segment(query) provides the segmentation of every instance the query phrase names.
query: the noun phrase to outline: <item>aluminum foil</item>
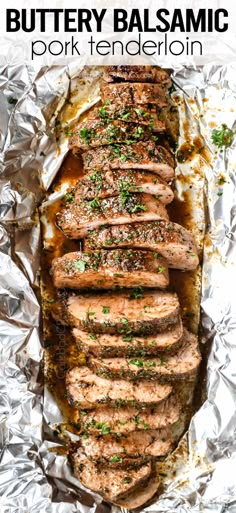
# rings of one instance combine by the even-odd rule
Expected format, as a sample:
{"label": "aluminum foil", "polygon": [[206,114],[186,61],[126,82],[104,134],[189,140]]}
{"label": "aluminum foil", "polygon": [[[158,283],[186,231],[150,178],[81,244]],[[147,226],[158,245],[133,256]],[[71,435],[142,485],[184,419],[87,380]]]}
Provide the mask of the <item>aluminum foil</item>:
{"label": "aluminum foil", "polygon": [[[53,180],[67,151],[66,138],[57,143],[54,127],[56,117],[64,104],[71,88],[74,96],[74,107],[61,124],[66,127],[71,120],[86,108],[82,87],[86,70],[58,66],[36,70],[28,66],[5,66],[0,71],[0,284],[0,321],[1,325],[0,348],[0,406],[1,414],[0,429],[2,443],[0,469],[1,513],[31,512],[40,513],[66,513],[104,511],[110,509],[115,513],[120,508],[110,507],[97,496],[87,492],[73,476],[64,455],[53,450],[59,445],[51,427],[55,421],[63,421],[59,408],[48,390],[43,391],[42,362],[43,355],[40,325],[39,256],[41,247],[39,222],[37,210]],[[198,243],[203,244],[203,203],[205,202],[208,214],[208,229],[205,237],[201,304],[204,333],[202,340],[210,350],[207,367],[206,400],[192,419],[189,430],[180,443],[186,450],[173,455],[175,474],[166,479],[165,490],[161,497],[144,511],[165,512],[236,511],[236,374],[235,370],[236,352],[236,303],[235,299],[236,225],[236,142],[221,154],[213,145],[211,139],[212,128],[224,123],[233,128],[236,118],[236,96],[235,69],[233,65],[221,66],[207,65],[201,68],[185,67],[174,70],[173,76],[180,113],[184,111],[191,127],[190,138],[200,134],[204,139],[210,158],[199,157],[198,175],[193,165],[179,165],[177,171],[177,185],[186,176],[192,176],[194,185],[192,193],[198,200],[194,215],[198,222]],[[97,79],[101,70],[94,68],[89,86],[91,105],[98,100]],[[178,191],[180,195],[188,189],[187,180],[185,187]],[[185,136],[182,126],[180,145]]]}

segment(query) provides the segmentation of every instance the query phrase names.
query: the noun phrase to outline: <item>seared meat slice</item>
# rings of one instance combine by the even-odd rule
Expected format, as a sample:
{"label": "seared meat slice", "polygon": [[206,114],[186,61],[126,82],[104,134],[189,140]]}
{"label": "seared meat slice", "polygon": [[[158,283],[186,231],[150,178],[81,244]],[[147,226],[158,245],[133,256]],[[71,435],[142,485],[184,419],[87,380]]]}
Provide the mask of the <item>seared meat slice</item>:
{"label": "seared meat slice", "polygon": [[117,409],[107,406],[89,411],[83,410],[80,415],[81,429],[86,432],[98,434],[109,433],[119,433],[126,434],[135,431],[144,431],[148,429],[154,430],[163,428],[174,424],[179,420],[180,414],[180,407],[175,396],[171,396],[168,399],[162,402],[157,406],[153,408],[148,408],[144,410],[128,406]]}
{"label": "seared meat slice", "polygon": [[182,341],[183,329],[181,318],[180,317],[177,323],[170,331],[144,337],[140,337],[129,335],[124,336],[120,335],[101,335],[90,334],[76,328],[73,329],[73,335],[80,350],[87,354],[91,352],[94,356],[105,357],[135,356],[158,355],[161,353],[166,353],[170,354],[177,349]]}
{"label": "seared meat slice", "polygon": [[138,486],[138,490],[132,491],[123,498],[118,499],[115,503],[121,507],[125,508],[129,510],[134,510],[140,507],[145,504],[152,499],[154,500],[154,496],[158,490],[160,483],[160,478],[158,472],[158,468],[155,468],[157,466],[153,464],[154,468],[150,476],[147,481],[143,482]]}
{"label": "seared meat slice", "polygon": [[79,252],[68,253],[54,260],[52,266],[52,273],[54,286],[58,288],[66,287],[76,289],[114,289],[118,286],[125,287],[151,287],[166,288],[169,283],[167,267],[163,258],[157,258],[153,252],[136,250],[118,250],[110,251],[102,250],[93,252]]}
{"label": "seared meat slice", "polygon": [[103,75],[103,79],[108,82],[121,82],[119,81],[133,82],[158,83],[162,86],[170,87],[171,81],[170,77],[166,71],[160,68],[152,66],[130,65],[121,65],[119,66],[106,66]]}
{"label": "seared meat slice", "polygon": [[77,149],[85,150],[111,144],[123,143],[130,144],[139,141],[147,141],[152,138],[156,139],[155,133],[151,125],[138,125],[134,123],[127,123],[116,120],[114,120],[108,123],[100,119],[89,119],[78,123],[73,130],[73,134],[69,140],[69,148],[72,149],[76,148]]}
{"label": "seared meat slice", "polygon": [[99,377],[95,374],[87,367],[76,367],[68,371],[66,378],[67,394],[69,402],[72,406],[84,409],[92,409],[99,406],[108,405],[118,408],[126,405],[130,405],[138,408],[155,406],[169,396],[172,391],[172,387],[167,384],[162,384],[148,380],[143,380],[139,383],[135,383],[124,380],[111,380]]}
{"label": "seared meat slice", "polygon": [[163,179],[168,181],[174,179],[174,160],[168,150],[162,146],[158,146],[152,141],[147,142],[140,142],[129,145],[111,145],[96,149],[90,150],[82,154],[84,165],[84,169],[87,170],[100,169],[104,170],[109,169],[139,169],[148,170],[160,175]]}
{"label": "seared meat slice", "polygon": [[135,248],[152,250],[158,252],[166,261],[169,268],[185,270],[191,270],[196,268],[199,262],[196,246],[192,234],[182,226],[175,223],[162,221],[146,223],[136,223],[131,225],[113,226],[107,228],[103,228],[88,233],[86,241],[86,249],[101,248],[107,249],[118,248]]}
{"label": "seared meat slice", "polygon": [[136,467],[154,458],[166,455],[172,447],[173,437],[169,428],[159,430],[152,430],[127,433],[117,437],[116,434],[98,435],[89,435],[85,438],[81,438],[80,445],[85,455],[92,461],[101,464],[108,464],[113,467],[121,468],[126,467]]}
{"label": "seared meat slice", "polygon": [[104,198],[130,192],[140,192],[155,195],[161,203],[165,205],[171,202],[174,198],[173,192],[170,186],[158,176],[148,171],[136,170],[104,170],[106,171],[96,170],[91,171],[81,178],[77,184],[75,190],[75,201],[79,201],[83,197],[90,200],[96,198]]}
{"label": "seared meat slice", "polygon": [[125,107],[119,108],[114,104],[107,104],[99,107],[95,107],[89,111],[87,119],[98,119],[108,123],[112,120],[118,120],[123,121],[127,123],[138,123],[142,125],[148,125],[152,127],[153,131],[162,132],[165,130],[165,123],[159,119],[156,109],[147,105],[138,108],[132,105]]}
{"label": "seared meat slice", "polygon": [[175,325],[179,318],[179,303],[177,295],[172,293],[156,290],[144,291],[141,298],[132,297],[129,291],[123,291],[117,292],[107,292],[102,295],[91,294],[77,295],[70,296],[67,301],[67,310],[69,322],[73,326],[92,333],[116,333],[124,335],[137,334],[142,335],[160,333],[158,332],[166,331]]}
{"label": "seared meat slice", "polygon": [[101,86],[100,91],[101,98],[105,105],[109,102],[122,107],[129,105],[144,105],[149,104],[156,105],[160,108],[166,107],[168,103],[165,93],[163,89],[160,85],[147,83],[129,83],[121,83],[105,84]]}
{"label": "seared meat slice", "polygon": [[166,210],[162,203],[152,195],[139,193],[130,194],[126,194],[100,200],[97,198],[91,201],[85,201],[75,202],[66,206],[62,211],[57,214],[57,224],[67,237],[76,239],[86,237],[88,230],[95,229],[105,224],[118,224],[133,223],[139,221],[146,221],[163,219],[168,220],[168,215]]}
{"label": "seared meat slice", "polygon": [[188,332],[184,329],[183,343],[176,354],[168,356],[161,356],[152,358],[148,357],[128,359],[126,358],[102,358],[90,357],[88,365],[98,375],[106,373],[106,375],[112,378],[138,379],[142,378],[149,379],[157,379],[160,381],[175,381],[179,379],[191,378],[196,376],[201,359],[198,346],[198,340],[196,336]]}
{"label": "seared meat slice", "polygon": [[126,470],[127,469],[114,469],[110,467],[99,467],[84,455],[78,447],[70,454],[70,458],[73,468],[74,474],[81,482],[84,486],[95,492],[99,493],[107,500],[112,502],[117,501],[121,498],[133,492],[137,491],[142,484],[145,484],[151,473],[151,463],[142,464],[139,468]]}

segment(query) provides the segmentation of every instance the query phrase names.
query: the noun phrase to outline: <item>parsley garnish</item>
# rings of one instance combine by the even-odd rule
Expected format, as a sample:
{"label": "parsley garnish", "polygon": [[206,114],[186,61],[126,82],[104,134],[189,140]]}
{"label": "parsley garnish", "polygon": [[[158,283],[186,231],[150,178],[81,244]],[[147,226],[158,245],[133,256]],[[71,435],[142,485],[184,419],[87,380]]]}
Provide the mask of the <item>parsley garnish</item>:
{"label": "parsley garnish", "polygon": [[134,365],[136,365],[138,367],[142,367],[144,366],[144,362],[141,360],[137,359],[133,359],[129,361],[129,364]]}
{"label": "parsley garnish", "polygon": [[73,262],[74,268],[79,270],[80,272],[84,272],[86,267],[86,263],[82,260],[77,260]]}
{"label": "parsley garnish", "polygon": [[123,461],[123,458],[120,457],[115,454],[115,455],[111,457],[110,461],[113,463],[119,462],[120,463],[124,462]]}
{"label": "parsley garnish", "polygon": [[66,204],[70,204],[73,203],[74,199],[74,193],[72,192],[67,192],[65,196]]}
{"label": "parsley garnish", "polygon": [[131,210],[131,213],[134,213],[139,210],[146,211],[147,209],[148,208],[144,205],[138,204],[139,205],[135,205]]}
{"label": "parsley garnish", "polygon": [[102,309],[102,313],[106,314],[110,312],[110,307],[106,306],[103,306]]}
{"label": "parsley garnish", "polygon": [[100,200],[98,198],[94,198],[93,200],[89,202],[89,208],[93,209],[96,208],[100,208]]}
{"label": "parsley garnish", "polygon": [[213,130],[212,133],[212,139],[213,143],[221,149],[223,149],[223,147],[228,148],[232,143],[234,138],[234,134],[233,130],[229,128],[226,124],[222,124],[219,128]]}
{"label": "parsley garnish", "polygon": [[130,297],[132,299],[139,299],[143,297],[143,288],[140,286],[138,286],[131,292]]}
{"label": "parsley garnish", "polygon": [[157,272],[159,273],[163,273],[166,269],[165,267],[159,267]]}

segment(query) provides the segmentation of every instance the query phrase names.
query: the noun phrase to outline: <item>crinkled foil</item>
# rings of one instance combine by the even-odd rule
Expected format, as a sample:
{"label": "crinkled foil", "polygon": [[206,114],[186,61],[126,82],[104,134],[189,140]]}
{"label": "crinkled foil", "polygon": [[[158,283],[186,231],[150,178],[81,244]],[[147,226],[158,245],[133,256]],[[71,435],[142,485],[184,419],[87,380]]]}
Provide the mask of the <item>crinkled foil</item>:
{"label": "crinkled foil", "polygon": [[[69,122],[87,107],[83,96],[84,70],[57,66],[36,70],[28,66],[5,66],[0,71],[0,284],[1,363],[0,368],[1,448],[0,475],[1,513],[35,512],[40,513],[67,513],[103,511],[110,509],[97,495],[87,492],[73,476],[65,456],[53,450],[59,445],[50,426],[63,420],[58,406],[48,390],[43,393],[42,359],[43,355],[41,335],[39,280],[40,229],[37,210],[59,169],[67,150],[66,140],[58,144],[54,128],[56,118],[72,89],[75,107],[69,113]],[[234,65],[220,66],[208,65],[201,68],[178,68],[173,74],[180,114],[184,113],[191,129],[190,138],[200,134],[205,142],[211,160],[199,157],[198,174],[192,165],[179,165],[177,169],[177,188],[180,196],[189,187],[183,177],[192,176],[193,187],[187,191],[195,202],[196,235],[201,246],[203,239],[203,203],[207,208],[208,229],[205,236],[201,306],[202,310],[201,322],[204,329],[203,344],[210,352],[207,365],[206,400],[192,419],[189,430],[180,443],[186,450],[173,454],[175,473],[167,477],[163,494],[145,511],[160,512],[236,512],[236,303],[235,299],[236,271],[236,142],[226,151],[220,152],[212,145],[211,136],[212,128],[224,123],[233,128],[236,118],[236,71]],[[95,68],[86,86],[90,104],[97,102],[98,90],[97,79],[101,70]],[[184,126],[181,127],[180,144],[185,140]],[[62,125],[67,127],[68,117]],[[114,513],[120,509],[112,507]]]}

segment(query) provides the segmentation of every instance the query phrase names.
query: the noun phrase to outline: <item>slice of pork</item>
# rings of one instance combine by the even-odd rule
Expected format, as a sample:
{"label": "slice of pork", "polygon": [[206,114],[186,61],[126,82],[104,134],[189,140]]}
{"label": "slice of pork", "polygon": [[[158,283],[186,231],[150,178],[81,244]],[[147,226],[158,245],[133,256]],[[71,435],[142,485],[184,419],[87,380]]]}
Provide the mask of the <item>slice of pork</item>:
{"label": "slice of pork", "polygon": [[106,227],[88,233],[85,246],[86,249],[102,248],[106,249],[121,248],[132,248],[147,249],[155,251],[166,259],[169,268],[179,269],[185,271],[195,269],[199,262],[196,245],[192,234],[182,226],[175,223],[162,221],[158,222],[138,223],[127,225]]}
{"label": "slice of pork", "polygon": [[91,201],[83,201],[75,202],[66,206],[62,211],[57,214],[57,223],[59,228],[64,232],[66,236],[75,239],[85,237],[89,231],[97,228],[103,225],[112,224],[112,225],[128,223],[134,223],[138,221],[147,221],[164,219],[168,221],[168,215],[166,210],[162,203],[152,195],[136,193],[132,194],[128,193],[128,195],[121,195],[100,200],[97,198]]}
{"label": "slice of pork", "polygon": [[54,286],[58,288],[66,287],[79,290],[88,289],[114,289],[118,287],[150,287],[165,288],[169,285],[168,269],[165,263],[164,259],[156,257],[153,252],[138,250],[116,250],[110,251],[103,250],[91,252],[82,252],[80,251],[66,254],[61,257],[54,259],[52,265],[52,274]]}

